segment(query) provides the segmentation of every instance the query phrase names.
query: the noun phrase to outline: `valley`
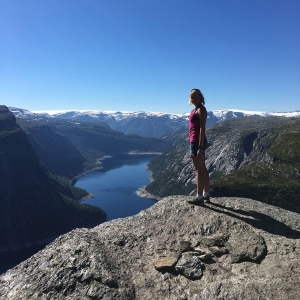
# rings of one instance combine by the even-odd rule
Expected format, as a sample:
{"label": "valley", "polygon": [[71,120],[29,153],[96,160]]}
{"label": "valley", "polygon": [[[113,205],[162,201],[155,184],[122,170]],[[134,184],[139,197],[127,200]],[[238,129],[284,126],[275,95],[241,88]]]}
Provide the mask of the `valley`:
{"label": "valley", "polygon": [[[104,122],[88,122],[29,113],[21,109],[15,110],[18,119],[5,106],[1,106],[0,113],[1,160],[0,183],[1,226],[2,232],[0,240],[2,253],[33,247],[38,244],[45,244],[59,235],[79,226],[91,227],[106,221],[105,211],[90,205],[79,205],[80,200],[88,198],[90,192],[73,186],[76,178],[91,171],[103,168],[103,160],[107,157],[113,157],[128,153],[162,153],[148,164],[153,180],[146,188],[139,191],[140,195],[151,195],[156,199],[172,195],[190,195],[195,191],[194,171],[187,153],[188,145],[185,125],[186,119],[171,125],[159,116],[157,120],[152,113],[150,120],[145,114],[140,114],[135,127],[141,129],[141,135],[116,131]],[[206,162],[211,178],[211,191],[214,197],[228,196],[246,197],[294,211],[299,213],[299,133],[300,129],[298,112],[290,113],[289,117],[260,115],[248,116],[227,112],[222,118],[226,115],[230,119],[224,120],[218,119],[216,114],[209,116],[216,123],[207,129],[208,145]],[[166,122],[165,131],[160,139],[149,135],[138,125],[144,120],[147,127],[151,127],[152,122],[157,122],[162,129]]]}
{"label": "valley", "polygon": [[0,106],[0,223],[1,232],[0,237],[0,250],[2,259],[1,264],[15,263],[25,250],[34,249],[38,244],[41,248],[60,235],[78,227],[92,227],[106,221],[107,215],[101,208],[87,204],[79,204],[82,200],[90,196],[88,191],[79,188],[72,185],[72,181],[79,176],[92,170],[102,168],[103,159],[108,156],[114,156],[133,151],[142,152],[163,152],[171,145],[161,140],[131,135],[127,136],[123,133],[114,131],[107,125],[103,123],[84,123],[79,126],[73,122],[53,119],[45,121],[16,120],[15,116],[4,106]]}
{"label": "valley", "polygon": [[300,55],[300,0],[252,1],[192,1],[28,0],[0,0],[0,153],[0,300],[296,300],[300,298]]}

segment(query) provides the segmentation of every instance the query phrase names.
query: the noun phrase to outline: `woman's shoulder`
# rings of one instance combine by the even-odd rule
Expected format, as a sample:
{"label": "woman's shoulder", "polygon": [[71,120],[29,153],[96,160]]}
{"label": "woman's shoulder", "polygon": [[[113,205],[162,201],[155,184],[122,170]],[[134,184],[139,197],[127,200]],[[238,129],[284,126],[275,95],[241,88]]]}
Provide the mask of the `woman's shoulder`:
{"label": "woman's shoulder", "polygon": [[201,104],[197,109],[196,111],[198,115],[208,114],[207,113],[207,111],[204,105]]}

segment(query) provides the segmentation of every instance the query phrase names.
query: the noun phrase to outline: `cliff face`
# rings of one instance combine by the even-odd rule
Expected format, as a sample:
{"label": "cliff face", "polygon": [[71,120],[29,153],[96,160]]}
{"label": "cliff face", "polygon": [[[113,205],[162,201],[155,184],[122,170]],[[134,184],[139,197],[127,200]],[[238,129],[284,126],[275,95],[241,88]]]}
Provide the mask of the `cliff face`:
{"label": "cliff face", "polygon": [[160,201],[150,208],[132,217],[110,221],[91,229],[77,229],[60,237],[50,244],[46,248],[0,277],[0,299],[6,300],[43,299],[126,299],[130,300],[137,299],[213,299],[299,299],[300,271],[300,219],[299,214],[249,199],[233,198],[213,198],[211,203],[202,207],[189,204],[186,196],[170,196]]}
{"label": "cliff face", "polygon": [[49,171],[53,174],[61,175],[68,178],[72,178],[76,176],[83,171],[83,165],[85,161],[79,150],[75,147],[67,137],[53,127],[46,125],[41,125],[39,126],[34,126],[27,128],[27,136],[32,146],[34,151],[39,158],[45,165],[48,171]]}
{"label": "cliff face", "polygon": [[105,221],[106,217],[105,213],[100,209],[89,206],[80,205],[66,194],[73,194],[66,192],[69,190],[47,174],[44,167],[37,158],[24,132],[16,123],[14,115],[4,106],[0,106],[0,230],[0,252],[10,251],[20,249],[28,248],[37,244],[44,244],[50,239],[52,239],[74,228],[85,226],[90,227]]}
{"label": "cliff face", "polygon": [[[206,153],[206,164],[209,171],[212,185],[211,189],[216,196],[231,196],[248,197],[295,211],[300,211],[298,196],[300,191],[299,173],[300,165],[300,119],[291,119],[270,117],[266,118],[252,117],[239,119],[229,120],[217,124],[207,129],[207,135],[209,143]],[[154,181],[146,188],[148,192],[162,197],[174,194],[189,194],[195,190],[195,171],[188,152],[189,146],[186,132],[174,144],[172,149],[149,163],[149,167],[152,172]]]}

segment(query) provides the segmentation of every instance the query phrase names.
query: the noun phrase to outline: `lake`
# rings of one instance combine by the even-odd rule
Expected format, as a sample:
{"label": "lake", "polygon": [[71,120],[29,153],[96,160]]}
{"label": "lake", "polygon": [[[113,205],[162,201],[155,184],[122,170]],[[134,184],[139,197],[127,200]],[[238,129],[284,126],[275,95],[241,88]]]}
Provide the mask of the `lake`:
{"label": "lake", "polygon": [[158,202],[153,199],[140,197],[136,193],[138,189],[150,183],[150,173],[146,170],[146,166],[150,160],[154,159],[158,155],[123,155],[115,157],[109,158],[102,161],[103,169],[91,172],[79,178],[74,185],[77,187],[82,188],[93,194],[95,198],[91,198],[84,201],[81,203],[90,204],[102,208],[107,214],[107,221],[134,215]]}

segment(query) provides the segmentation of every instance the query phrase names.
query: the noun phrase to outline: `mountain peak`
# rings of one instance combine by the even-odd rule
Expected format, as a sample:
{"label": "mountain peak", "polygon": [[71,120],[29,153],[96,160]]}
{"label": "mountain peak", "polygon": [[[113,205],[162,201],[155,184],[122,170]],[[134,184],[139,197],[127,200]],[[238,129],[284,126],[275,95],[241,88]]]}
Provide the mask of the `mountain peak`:
{"label": "mountain peak", "polygon": [[0,105],[0,128],[2,128],[9,127],[9,128],[17,126],[16,121],[16,119],[14,115],[6,106],[2,105]]}

